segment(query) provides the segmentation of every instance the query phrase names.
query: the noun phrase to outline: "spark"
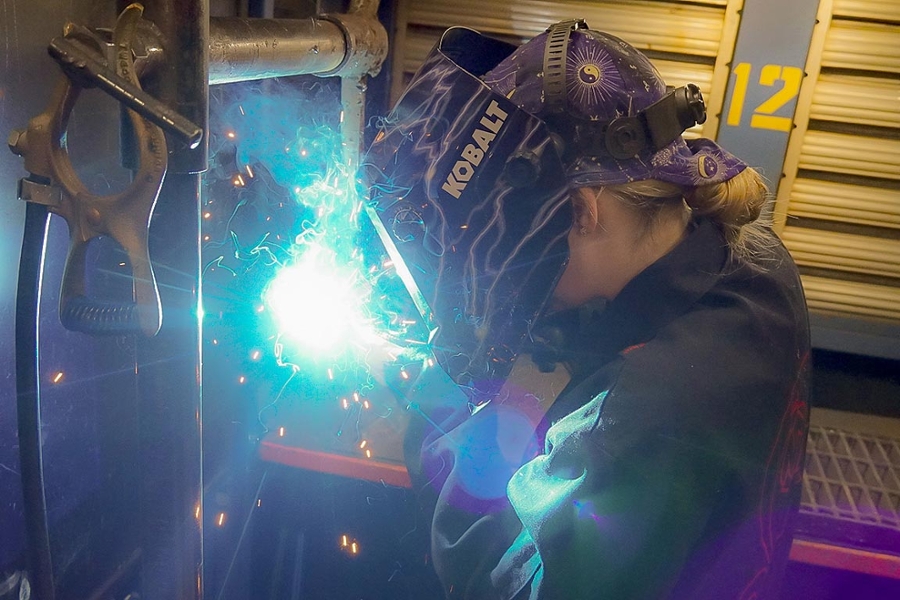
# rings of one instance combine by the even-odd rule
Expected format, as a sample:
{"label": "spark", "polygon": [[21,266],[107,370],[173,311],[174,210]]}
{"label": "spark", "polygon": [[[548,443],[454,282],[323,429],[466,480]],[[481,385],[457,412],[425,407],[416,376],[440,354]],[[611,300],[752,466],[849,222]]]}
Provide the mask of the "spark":
{"label": "spark", "polygon": [[[279,391],[259,415],[266,432],[282,438],[291,422],[264,423],[263,412],[291,394],[309,401],[324,401],[350,423],[365,410],[383,412],[377,401],[363,398],[377,379],[373,374],[388,360],[395,361],[409,341],[423,346],[429,338],[415,310],[403,293],[396,267],[378,241],[371,242],[362,226],[369,200],[358,195],[356,168],[345,160],[343,142],[336,125],[340,104],[325,106],[320,97],[292,98],[253,94],[232,99],[230,116],[218,122],[215,130],[224,132],[219,141],[227,152],[217,164],[220,182],[215,213],[209,201],[202,212],[204,252],[211,251],[203,274],[211,279],[209,289],[228,293],[210,296],[206,325],[213,346],[238,347],[239,353],[215,353],[216,360],[238,355],[244,364],[224,367],[239,370],[223,377],[250,386],[265,386],[274,376],[262,369],[274,366],[285,370]],[[216,303],[231,303],[244,311],[238,331],[219,332],[215,327],[234,326],[233,316],[242,314],[227,305],[222,311]]]}

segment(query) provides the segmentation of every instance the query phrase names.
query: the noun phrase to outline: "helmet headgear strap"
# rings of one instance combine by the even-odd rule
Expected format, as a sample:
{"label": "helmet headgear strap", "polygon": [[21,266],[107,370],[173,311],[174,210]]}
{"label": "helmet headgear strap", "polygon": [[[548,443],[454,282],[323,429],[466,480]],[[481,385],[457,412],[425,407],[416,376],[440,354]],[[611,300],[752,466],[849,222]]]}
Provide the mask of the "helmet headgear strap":
{"label": "helmet headgear strap", "polygon": [[547,29],[547,41],[544,49],[543,66],[544,106],[548,114],[557,114],[565,112],[567,108],[566,79],[566,64],[568,47],[572,31],[589,28],[584,19],[576,19],[559,22]]}
{"label": "helmet headgear strap", "polygon": [[609,156],[619,160],[632,158],[645,151],[656,152],[673,142],[687,129],[706,120],[706,108],[698,86],[691,84],[668,91],[661,99],[635,114],[604,121],[594,120],[574,115],[568,110],[566,82],[566,60],[572,31],[590,29],[584,19],[576,19],[557,23],[548,28],[543,60],[543,80],[544,108],[542,116],[554,132],[562,137],[564,159],[568,160],[578,156],[603,158]]}

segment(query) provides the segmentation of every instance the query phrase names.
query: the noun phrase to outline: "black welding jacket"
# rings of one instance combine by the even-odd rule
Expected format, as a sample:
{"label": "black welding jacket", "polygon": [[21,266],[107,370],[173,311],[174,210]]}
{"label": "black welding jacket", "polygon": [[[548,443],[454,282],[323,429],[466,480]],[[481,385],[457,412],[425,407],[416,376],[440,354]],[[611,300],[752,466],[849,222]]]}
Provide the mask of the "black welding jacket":
{"label": "black welding jacket", "polygon": [[700,219],[674,250],[633,279],[603,311],[586,319],[584,310],[557,316],[557,326],[570,330],[561,354],[573,367],[573,379],[536,429],[537,446],[519,443],[512,453],[503,440],[505,406],[516,399],[498,400],[472,416],[451,416],[414,446],[422,452],[409,463],[419,489],[432,491],[432,553],[435,567],[449,598],[486,599],[772,599],[790,550],[792,518],[798,506],[808,424],[808,317],[796,268],[781,244],[760,251],[753,263],[732,255],[716,225]]}

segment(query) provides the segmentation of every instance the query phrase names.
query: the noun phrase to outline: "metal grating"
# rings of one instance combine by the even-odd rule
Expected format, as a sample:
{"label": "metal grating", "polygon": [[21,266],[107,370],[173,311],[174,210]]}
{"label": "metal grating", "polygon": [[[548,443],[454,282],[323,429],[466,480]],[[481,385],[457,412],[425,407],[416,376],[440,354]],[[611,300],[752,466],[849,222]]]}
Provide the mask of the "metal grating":
{"label": "metal grating", "polygon": [[801,513],[875,526],[900,531],[900,440],[849,432],[832,428],[811,426],[807,446],[807,462],[804,474]]}

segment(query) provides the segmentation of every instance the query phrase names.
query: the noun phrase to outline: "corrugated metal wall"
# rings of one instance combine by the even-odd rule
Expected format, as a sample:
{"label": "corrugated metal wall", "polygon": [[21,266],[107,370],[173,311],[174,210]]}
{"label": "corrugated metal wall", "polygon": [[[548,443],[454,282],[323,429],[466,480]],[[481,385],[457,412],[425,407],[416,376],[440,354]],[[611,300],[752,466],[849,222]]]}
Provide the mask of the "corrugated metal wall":
{"label": "corrugated metal wall", "polygon": [[900,4],[895,0],[834,0],[820,55],[812,53],[806,69],[814,79],[808,104],[798,106],[795,131],[785,164],[786,177],[779,192],[777,212],[782,237],[802,270],[809,305],[813,311],[885,319],[895,324],[900,322]]}
{"label": "corrugated metal wall", "polygon": [[[651,56],[667,83],[678,86],[691,81],[697,84],[707,99],[715,98],[713,81],[724,36],[730,37],[724,45],[729,51],[734,41],[726,24],[726,0],[708,0],[704,2],[667,2],[634,0],[589,2],[524,0],[400,0],[393,71],[393,98],[397,97],[446,27],[454,25],[467,26],[485,33],[520,43],[538,34],[557,21],[573,18],[584,18],[593,27],[622,37]],[[724,90],[715,90],[721,102]],[[699,135],[699,127],[687,135]]]}

